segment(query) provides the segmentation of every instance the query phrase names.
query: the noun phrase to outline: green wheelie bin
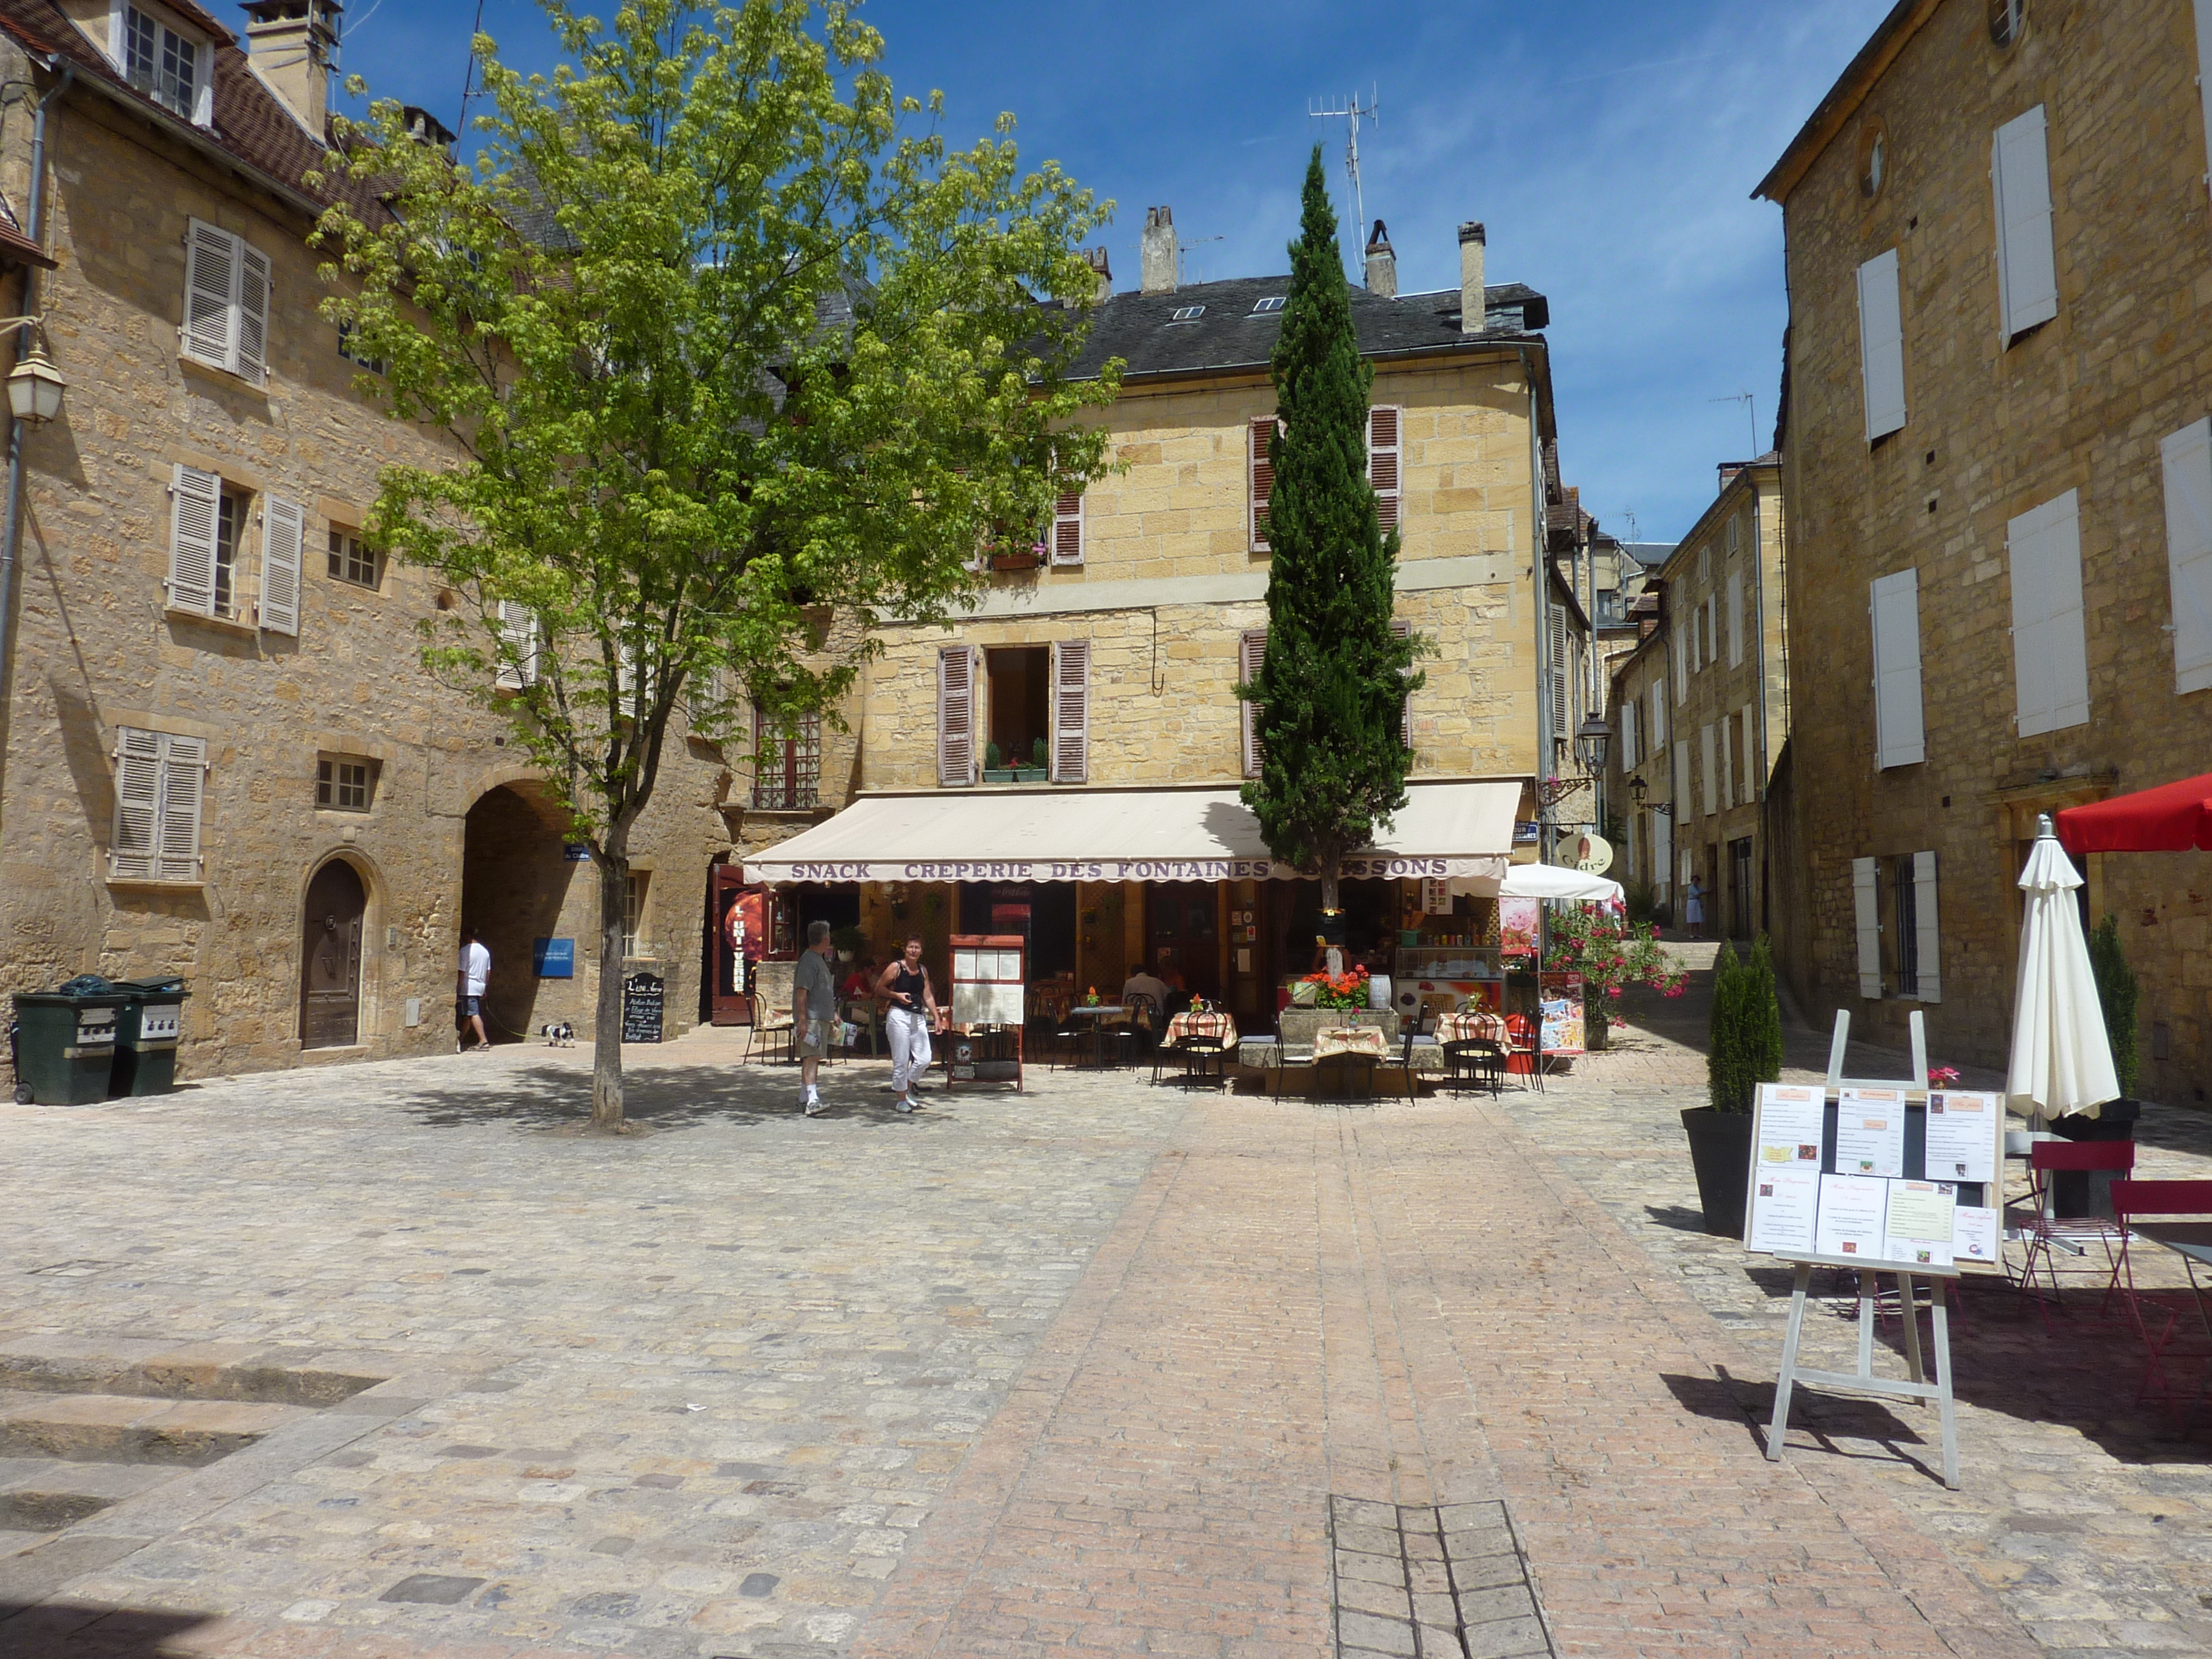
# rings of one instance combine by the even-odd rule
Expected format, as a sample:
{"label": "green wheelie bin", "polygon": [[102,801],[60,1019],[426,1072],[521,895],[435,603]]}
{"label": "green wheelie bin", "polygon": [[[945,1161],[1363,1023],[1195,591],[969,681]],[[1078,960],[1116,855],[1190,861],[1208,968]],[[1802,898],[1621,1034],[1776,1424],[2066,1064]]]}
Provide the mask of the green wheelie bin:
{"label": "green wheelie bin", "polygon": [[109,1097],[162,1095],[173,1091],[177,1050],[181,1035],[181,1004],[188,994],[182,978],[169,976],[114,981],[114,989],[129,998],[119,1012]]}
{"label": "green wheelie bin", "polygon": [[19,1089],[27,1089],[33,1103],[43,1104],[86,1104],[108,1099],[119,1013],[129,998],[90,975],[52,992],[15,994],[13,999],[15,1015],[15,1060]]}

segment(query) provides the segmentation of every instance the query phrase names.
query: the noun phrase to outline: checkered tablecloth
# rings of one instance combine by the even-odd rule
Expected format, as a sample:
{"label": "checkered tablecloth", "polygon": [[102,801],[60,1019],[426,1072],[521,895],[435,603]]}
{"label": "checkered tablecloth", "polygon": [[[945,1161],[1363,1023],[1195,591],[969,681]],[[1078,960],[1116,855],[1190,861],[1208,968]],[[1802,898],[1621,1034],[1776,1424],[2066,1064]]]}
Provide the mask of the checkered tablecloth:
{"label": "checkered tablecloth", "polygon": [[1239,1035],[1233,1018],[1224,1012],[1186,1012],[1174,1015],[1168,1023],[1165,1040],[1172,1046],[1194,1037],[1218,1041],[1226,1048],[1235,1048],[1238,1043]]}
{"label": "checkered tablecloth", "polygon": [[1316,1033],[1314,1044],[1314,1057],[1316,1060],[1337,1054],[1354,1054],[1382,1058],[1389,1054],[1389,1046],[1383,1032],[1379,1027],[1360,1026],[1342,1028],[1325,1028]]}
{"label": "checkered tablecloth", "polygon": [[1462,1041],[1486,1040],[1504,1046],[1508,1035],[1506,1023],[1501,1016],[1482,1011],[1471,1011],[1462,1013],[1448,1013],[1438,1016],[1436,1035],[1439,1045]]}

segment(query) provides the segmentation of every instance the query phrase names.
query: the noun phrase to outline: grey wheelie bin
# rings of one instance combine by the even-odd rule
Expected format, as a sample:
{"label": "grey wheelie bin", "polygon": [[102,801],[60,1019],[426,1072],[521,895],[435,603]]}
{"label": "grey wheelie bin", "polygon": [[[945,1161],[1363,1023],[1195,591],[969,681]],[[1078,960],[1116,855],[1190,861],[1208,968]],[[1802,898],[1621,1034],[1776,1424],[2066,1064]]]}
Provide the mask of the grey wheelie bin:
{"label": "grey wheelie bin", "polygon": [[176,1056],[181,1032],[181,1004],[188,994],[184,981],[175,976],[115,981],[114,989],[129,996],[118,1019],[113,1067],[109,1090],[110,1097],[157,1095],[173,1091]]}
{"label": "grey wheelie bin", "polygon": [[[129,997],[107,988],[104,980],[73,981],[58,991],[15,994],[15,1060],[18,1085],[28,1090],[33,1102],[42,1104],[85,1104],[108,1099],[119,1013]],[[98,985],[99,990],[70,988]]]}

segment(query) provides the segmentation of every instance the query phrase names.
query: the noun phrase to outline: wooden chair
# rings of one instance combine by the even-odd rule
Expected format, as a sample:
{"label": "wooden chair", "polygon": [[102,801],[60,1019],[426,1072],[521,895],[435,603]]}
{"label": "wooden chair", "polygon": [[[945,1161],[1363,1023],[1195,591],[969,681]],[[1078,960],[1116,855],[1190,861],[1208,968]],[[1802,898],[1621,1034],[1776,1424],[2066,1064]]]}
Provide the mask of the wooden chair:
{"label": "wooden chair", "polygon": [[[2062,1304],[2057,1252],[2086,1259],[2091,1245],[2100,1247],[2104,1254],[2105,1296],[2098,1309],[2101,1318],[2118,1287],[2124,1230],[2117,1222],[2094,1217],[2065,1218],[2056,1214],[2054,1174],[2060,1171],[2132,1171],[2137,1150],[2133,1141],[2076,1141],[2053,1139],[2033,1142],[2028,1152],[2032,1211],[2019,1229],[2026,1247],[2019,1286],[2021,1294],[2033,1297],[2048,1328],[2051,1306]],[[2036,1284],[2039,1267],[2050,1285],[2047,1301]]]}
{"label": "wooden chair", "polygon": [[[2138,1403],[2155,1383],[2178,1425],[2185,1415],[2176,1400],[2164,1365],[2167,1357],[2184,1358],[2212,1363],[2212,1346],[2201,1353],[2177,1354],[2172,1346],[2183,1318],[2193,1314],[2203,1328],[2208,1344],[2212,1344],[2212,1330],[2191,1266],[2189,1291],[2139,1291],[2134,1281],[2131,1248],[2134,1227],[2151,1218],[2202,1218],[2212,1216],[2212,1180],[2117,1180],[2112,1183],[2111,1193],[2119,1243],[2114,1279],[2137,1335],[2144,1343],[2147,1359],[2136,1397]],[[2165,1315],[2161,1328],[2154,1338],[2145,1312]],[[2087,1144],[2133,1150],[2132,1142]]]}

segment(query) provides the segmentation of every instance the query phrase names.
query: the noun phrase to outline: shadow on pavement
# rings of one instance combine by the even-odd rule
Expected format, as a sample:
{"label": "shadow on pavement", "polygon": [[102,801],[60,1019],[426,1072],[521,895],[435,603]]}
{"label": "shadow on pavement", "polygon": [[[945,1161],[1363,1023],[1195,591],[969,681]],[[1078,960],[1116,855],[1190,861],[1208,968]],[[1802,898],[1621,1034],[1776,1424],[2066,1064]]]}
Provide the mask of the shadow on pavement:
{"label": "shadow on pavement", "polygon": [[[765,1077],[758,1070],[723,1066],[642,1067],[624,1073],[626,1121],[653,1133],[690,1128],[710,1123],[750,1125],[776,1119],[799,1119],[799,1083],[795,1069]],[[427,1126],[450,1127],[502,1123],[537,1130],[581,1127],[591,1116],[592,1080],[590,1071],[565,1064],[492,1069],[445,1086],[417,1087],[396,1103]],[[928,1121],[928,1111],[915,1118],[893,1112],[890,1096],[871,1080],[855,1085],[833,1071],[823,1081],[826,1107],[820,1121],[839,1120],[884,1127]]]}
{"label": "shadow on pavement", "polygon": [[177,1643],[185,1633],[217,1620],[216,1613],[125,1607],[84,1603],[52,1602],[32,1605],[0,1601],[0,1649],[12,1659],[163,1659],[186,1650]]}

